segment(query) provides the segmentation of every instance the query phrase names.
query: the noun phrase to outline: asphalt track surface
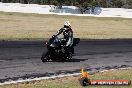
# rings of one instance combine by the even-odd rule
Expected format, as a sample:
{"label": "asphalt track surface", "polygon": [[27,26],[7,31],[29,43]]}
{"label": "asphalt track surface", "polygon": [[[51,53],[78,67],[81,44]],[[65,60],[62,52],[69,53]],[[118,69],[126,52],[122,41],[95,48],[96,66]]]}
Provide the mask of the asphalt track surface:
{"label": "asphalt track surface", "polygon": [[29,78],[39,77],[44,76],[48,76],[60,74],[64,74],[68,73],[79,72],[81,67],[84,66],[84,67],[88,67],[95,70],[101,70],[106,69],[108,70],[113,68],[132,67],[132,39],[122,40],[124,39],[120,40],[81,40],[79,44],[75,47],[75,54],[70,62],[50,62],[42,63],[40,59],[41,56],[43,52],[47,48],[44,46],[45,42],[43,41],[0,41],[0,83],[11,80],[15,80]]}

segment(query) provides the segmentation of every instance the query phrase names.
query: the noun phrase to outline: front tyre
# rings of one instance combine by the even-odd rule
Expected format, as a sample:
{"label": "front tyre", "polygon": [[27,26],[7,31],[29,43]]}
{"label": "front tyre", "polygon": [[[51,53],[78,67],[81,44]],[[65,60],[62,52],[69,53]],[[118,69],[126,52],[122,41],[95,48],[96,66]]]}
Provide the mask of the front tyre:
{"label": "front tyre", "polygon": [[46,62],[50,60],[50,56],[49,51],[47,51],[43,53],[41,59],[42,62]]}

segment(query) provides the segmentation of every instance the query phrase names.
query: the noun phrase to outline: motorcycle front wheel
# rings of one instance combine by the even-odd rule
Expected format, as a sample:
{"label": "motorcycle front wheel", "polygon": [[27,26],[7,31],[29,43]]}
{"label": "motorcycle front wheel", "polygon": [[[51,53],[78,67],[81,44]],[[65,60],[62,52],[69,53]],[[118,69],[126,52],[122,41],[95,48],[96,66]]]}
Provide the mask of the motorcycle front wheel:
{"label": "motorcycle front wheel", "polygon": [[41,59],[42,62],[46,62],[50,60],[50,56],[49,51],[44,51],[46,52],[43,52]]}

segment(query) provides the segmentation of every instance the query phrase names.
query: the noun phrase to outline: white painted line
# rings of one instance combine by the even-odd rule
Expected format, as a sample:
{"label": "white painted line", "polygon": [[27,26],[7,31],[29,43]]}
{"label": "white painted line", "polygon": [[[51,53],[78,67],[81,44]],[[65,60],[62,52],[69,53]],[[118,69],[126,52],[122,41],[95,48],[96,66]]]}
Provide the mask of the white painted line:
{"label": "white painted line", "polygon": [[48,77],[43,77],[31,79],[20,80],[14,81],[9,81],[2,83],[0,83],[0,85],[13,84],[25,82],[29,81],[27,82],[34,81],[47,79],[51,79],[64,77],[71,76],[77,76],[82,74],[80,73],[73,73],[75,74],[71,74],[61,75]]}
{"label": "white painted line", "polygon": [[104,70],[98,72],[103,72],[101,73],[106,72],[116,70],[127,70],[132,68],[132,67],[127,67],[129,68],[118,68],[116,69]]}
{"label": "white painted line", "polygon": [[106,70],[100,71],[101,73],[111,71],[116,70],[118,69],[109,69],[111,70]]}
{"label": "white painted line", "polygon": [[110,70],[103,70],[99,72],[101,72],[101,73],[109,71]]}
{"label": "white painted line", "polygon": [[127,70],[132,68],[132,67],[127,67],[129,68],[118,68],[122,70]]}

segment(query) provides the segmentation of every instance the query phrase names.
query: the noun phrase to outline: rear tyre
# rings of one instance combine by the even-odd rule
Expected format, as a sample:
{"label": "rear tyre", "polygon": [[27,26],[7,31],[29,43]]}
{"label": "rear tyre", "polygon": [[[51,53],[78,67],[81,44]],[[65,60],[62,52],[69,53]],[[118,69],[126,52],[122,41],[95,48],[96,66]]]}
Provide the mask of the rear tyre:
{"label": "rear tyre", "polygon": [[71,49],[72,54],[74,54],[74,48],[72,46]]}
{"label": "rear tyre", "polygon": [[70,52],[66,54],[65,59],[66,61],[70,61],[72,58],[72,52]]}

